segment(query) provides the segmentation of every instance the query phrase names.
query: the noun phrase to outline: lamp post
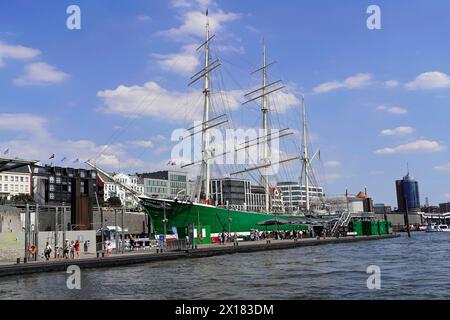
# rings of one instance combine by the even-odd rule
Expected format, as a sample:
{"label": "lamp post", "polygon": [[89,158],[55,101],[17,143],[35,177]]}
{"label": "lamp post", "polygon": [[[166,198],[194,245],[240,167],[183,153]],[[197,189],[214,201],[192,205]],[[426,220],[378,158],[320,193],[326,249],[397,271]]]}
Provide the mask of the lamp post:
{"label": "lamp post", "polygon": [[168,220],[166,216],[166,203],[164,200],[163,205],[163,210],[164,216],[162,221],[164,226],[164,236],[163,240],[164,242],[163,243],[164,247],[165,247],[167,231],[167,224]]}
{"label": "lamp post", "polygon": [[228,217],[228,242],[231,242],[231,222],[232,220],[230,216],[229,201],[225,202],[227,203]]}
{"label": "lamp post", "polygon": [[409,218],[408,201],[406,194],[405,197],[405,221],[407,228],[408,237],[411,237],[410,231]]}

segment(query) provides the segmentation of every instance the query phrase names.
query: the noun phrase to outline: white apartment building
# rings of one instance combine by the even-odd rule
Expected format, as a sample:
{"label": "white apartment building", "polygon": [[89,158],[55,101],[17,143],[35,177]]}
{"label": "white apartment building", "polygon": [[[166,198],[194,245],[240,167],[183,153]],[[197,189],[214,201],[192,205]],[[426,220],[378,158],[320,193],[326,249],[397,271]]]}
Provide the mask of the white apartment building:
{"label": "white apartment building", "polygon": [[108,201],[109,198],[114,197],[119,197],[121,200],[123,205],[127,207],[135,207],[139,204],[137,200],[130,191],[120,185],[123,185],[133,190],[138,194],[144,194],[144,186],[143,184],[137,175],[130,175],[123,173],[118,173],[110,175],[115,179],[113,180],[109,179],[100,174],[100,176],[104,183],[104,201]]}
{"label": "white apartment building", "polygon": [[30,166],[25,166],[23,167],[7,171],[0,172],[0,197],[7,198],[9,201],[13,195],[25,194],[32,195],[32,177],[31,170]]}

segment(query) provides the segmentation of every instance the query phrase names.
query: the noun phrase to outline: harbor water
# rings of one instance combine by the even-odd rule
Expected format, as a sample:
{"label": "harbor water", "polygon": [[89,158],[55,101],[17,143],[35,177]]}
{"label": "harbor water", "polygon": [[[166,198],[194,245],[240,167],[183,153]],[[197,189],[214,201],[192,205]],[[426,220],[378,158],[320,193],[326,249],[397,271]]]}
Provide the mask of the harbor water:
{"label": "harbor water", "polygon": [[[81,290],[69,290],[66,285],[68,274],[62,272],[38,274],[0,278],[0,299],[202,299],[450,299],[450,278],[447,271],[450,258],[450,233],[413,233],[410,240],[404,234],[400,238],[344,244],[334,244],[275,251],[259,252],[219,256],[207,258],[160,262],[107,269],[81,270]],[[380,267],[381,289],[370,290],[367,286],[368,273],[367,268],[372,265]]]}

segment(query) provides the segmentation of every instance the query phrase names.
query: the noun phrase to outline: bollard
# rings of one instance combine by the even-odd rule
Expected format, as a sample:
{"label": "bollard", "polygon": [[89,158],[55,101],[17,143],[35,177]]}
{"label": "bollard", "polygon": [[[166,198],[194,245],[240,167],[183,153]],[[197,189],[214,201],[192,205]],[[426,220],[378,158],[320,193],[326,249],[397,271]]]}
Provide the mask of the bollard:
{"label": "bollard", "polygon": [[156,249],[156,253],[159,253],[159,249]]}
{"label": "bollard", "polygon": [[101,253],[97,252],[97,258],[99,258],[100,254]]}
{"label": "bollard", "polygon": [[106,255],[104,254],[106,253],[102,252],[102,258]]}
{"label": "bollard", "polygon": [[27,263],[27,258],[25,257],[24,256],[23,263]]}
{"label": "bollard", "polygon": [[17,258],[17,264],[20,264],[20,258]]}

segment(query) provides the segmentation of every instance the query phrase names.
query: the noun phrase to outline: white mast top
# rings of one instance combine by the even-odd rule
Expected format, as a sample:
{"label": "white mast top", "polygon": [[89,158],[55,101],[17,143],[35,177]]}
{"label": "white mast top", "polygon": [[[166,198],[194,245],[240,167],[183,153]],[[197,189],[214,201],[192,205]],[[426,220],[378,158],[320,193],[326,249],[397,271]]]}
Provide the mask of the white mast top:
{"label": "white mast top", "polygon": [[302,156],[303,171],[305,175],[305,182],[304,180],[306,191],[306,212],[309,213],[310,209],[309,188],[309,174],[308,170],[309,164],[309,159],[307,143],[307,130],[306,113],[306,109],[304,101],[304,97],[302,94],[302,112],[303,120],[302,118],[303,124],[303,158]]}

